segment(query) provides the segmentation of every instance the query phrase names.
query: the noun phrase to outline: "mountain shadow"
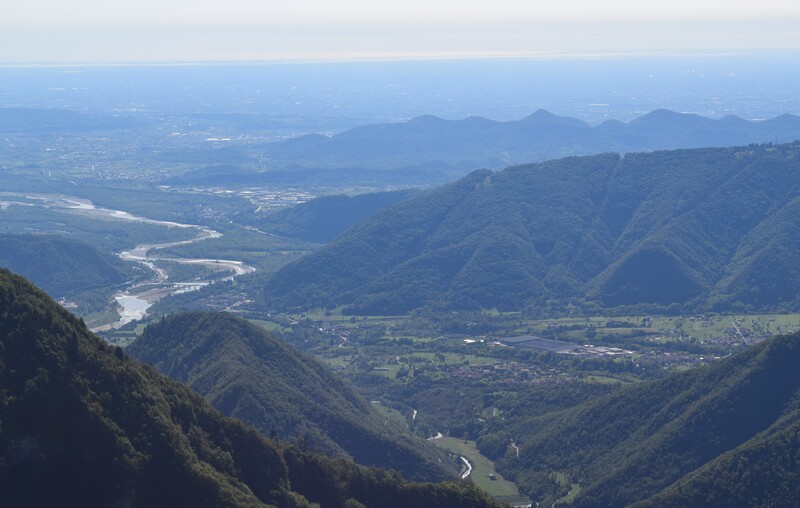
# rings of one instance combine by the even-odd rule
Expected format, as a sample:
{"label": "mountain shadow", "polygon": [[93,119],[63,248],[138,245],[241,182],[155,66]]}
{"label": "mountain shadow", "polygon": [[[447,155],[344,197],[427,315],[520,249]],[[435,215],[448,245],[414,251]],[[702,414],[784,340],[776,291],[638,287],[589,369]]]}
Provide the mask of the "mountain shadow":
{"label": "mountain shadow", "polygon": [[291,441],[302,439],[310,448],[329,454],[351,457],[360,464],[396,469],[408,478],[430,480],[452,479],[456,472],[445,468],[437,450],[424,440],[411,434],[408,430],[382,416],[348,384],[315,359],[296,351],[281,339],[243,319],[227,314],[194,312],[170,316],[149,326],[126,350],[129,354],[194,389],[225,414],[254,425],[264,434]]}
{"label": "mountain shadow", "polygon": [[467,484],[422,484],[405,482],[397,473],[357,466],[349,461],[318,456],[261,436],[251,427],[222,415],[187,387],[126,356],[122,350],[109,345],[88,331],[83,323],[21,277],[0,268],[0,489],[3,507],[100,506],[170,507],[179,506],[215,507],[406,506],[470,507],[499,506]]}

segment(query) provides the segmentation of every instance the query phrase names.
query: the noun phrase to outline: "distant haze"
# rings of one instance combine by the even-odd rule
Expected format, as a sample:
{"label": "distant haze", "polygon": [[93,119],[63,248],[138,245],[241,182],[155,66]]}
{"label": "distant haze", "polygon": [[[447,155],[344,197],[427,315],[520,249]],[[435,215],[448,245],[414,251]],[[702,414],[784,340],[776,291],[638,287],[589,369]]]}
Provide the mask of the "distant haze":
{"label": "distant haze", "polygon": [[290,2],[243,0],[225,2],[175,0],[168,2],[148,0],[122,2],[31,0],[5,4],[0,22],[0,63],[67,63],[197,61],[382,59],[493,56],[558,57],[592,54],[687,52],[720,52],[800,48],[800,4],[788,0],[744,1],[653,1],[613,0],[604,2],[577,0],[546,3],[516,0],[408,0],[401,2],[350,0],[341,1],[301,0]]}
{"label": "distant haze", "polygon": [[627,121],[661,108],[719,118],[732,113],[749,120],[771,118],[787,113],[800,114],[800,51],[725,57],[641,57],[557,60],[483,59],[456,60],[243,65],[105,66],[0,69],[0,107],[57,108],[89,113],[130,115],[136,117],[234,114],[268,119],[275,135],[315,132],[334,132],[364,124],[404,121],[426,113],[453,120],[475,115],[498,120],[518,120],[541,108],[563,116],[571,116],[596,124],[611,118]]}

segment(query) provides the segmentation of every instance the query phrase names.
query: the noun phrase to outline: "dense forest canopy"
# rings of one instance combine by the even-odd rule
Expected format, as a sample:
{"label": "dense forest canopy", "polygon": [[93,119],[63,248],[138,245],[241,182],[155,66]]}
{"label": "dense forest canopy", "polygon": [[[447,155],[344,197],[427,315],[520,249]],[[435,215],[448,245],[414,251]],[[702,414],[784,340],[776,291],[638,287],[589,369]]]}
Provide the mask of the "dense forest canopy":
{"label": "dense forest canopy", "polygon": [[[791,506],[800,495],[800,462],[796,461],[800,446],[800,378],[795,367],[800,359],[800,334],[771,339],[710,365],[658,380],[639,383],[562,411],[497,423],[492,432],[479,439],[480,448],[497,460],[501,471],[514,477],[529,494],[540,499],[567,494],[552,479],[553,470],[566,475],[583,487],[573,504],[578,507],[629,506]],[[519,456],[508,445],[510,438],[519,444]]]}
{"label": "dense forest canopy", "polygon": [[282,340],[245,320],[228,314],[194,312],[170,316],[149,326],[137,340],[126,349],[129,354],[196,390],[222,412],[257,427],[262,433],[291,441],[303,440],[309,448],[330,454],[351,457],[360,464],[396,469],[409,478],[425,480],[441,480],[452,478],[457,472],[446,469],[432,445],[382,416],[346,382],[334,375],[329,368],[310,357],[296,351]]}
{"label": "dense forest canopy", "polygon": [[265,294],[269,307],[287,309],[346,306],[346,312],[369,314],[398,314],[429,305],[453,309],[486,309],[513,310],[581,305],[595,310],[631,306],[647,310],[737,310],[794,309],[800,306],[800,260],[794,246],[800,237],[800,145],[794,144],[684,150],[568,158],[540,164],[512,167],[500,172],[483,170],[385,210],[359,224],[327,246],[277,272],[266,285]]}
{"label": "dense forest canopy", "polygon": [[134,277],[136,268],[114,256],[100,252],[90,244],[57,235],[0,234],[0,266],[21,274],[33,281],[51,294],[57,296],[63,296],[84,290],[100,288],[124,283]]}
{"label": "dense forest canopy", "polygon": [[254,429],[222,415],[187,387],[128,357],[121,349],[109,345],[88,331],[83,323],[21,277],[0,268],[0,482],[4,507],[111,506],[305,507],[317,503],[325,507],[365,506],[405,506],[468,507],[498,506],[492,501],[467,484],[418,484],[405,482],[397,473],[359,467],[349,461],[318,456],[259,435]]}
{"label": "dense forest canopy", "polygon": [[414,188],[394,191],[360,194],[352,196],[340,195],[322,196],[301,204],[268,212],[265,217],[255,222],[259,228],[274,234],[309,242],[326,243],[334,239],[354,225],[387,207],[412,198],[420,192]]}

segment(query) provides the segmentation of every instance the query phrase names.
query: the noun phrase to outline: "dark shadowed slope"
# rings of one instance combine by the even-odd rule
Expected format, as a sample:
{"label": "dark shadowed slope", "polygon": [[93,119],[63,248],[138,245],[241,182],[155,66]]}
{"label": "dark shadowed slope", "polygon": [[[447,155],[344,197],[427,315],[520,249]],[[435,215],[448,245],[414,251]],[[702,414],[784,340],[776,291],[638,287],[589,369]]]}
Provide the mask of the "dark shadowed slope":
{"label": "dark shadowed slope", "polygon": [[420,193],[416,188],[394,191],[363,194],[352,196],[343,195],[323,196],[295,206],[268,212],[265,218],[256,223],[260,229],[282,236],[299,239],[306,242],[328,243],[354,225],[387,207],[412,198]]}
{"label": "dark shadowed slope", "polygon": [[504,430],[520,445],[520,455],[508,451],[499,461],[501,472],[515,476],[526,491],[539,498],[545,498],[556,487],[549,477],[552,470],[566,474],[582,485],[582,490],[573,503],[577,507],[624,506],[638,502],[645,506],[792,506],[800,495],[800,462],[796,459],[800,446],[800,374],[796,368],[800,359],[800,333],[770,340],[716,363],[658,381],[638,384],[566,411],[532,419],[519,419]]}
{"label": "dark shadowed slope", "polygon": [[795,411],[786,415],[761,436],[754,437],[741,446],[723,454],[682,478],[670,487],[650,498],[635,505],[640,508],[686,506],[722,507],[743,506],[790,506],[797,502],[799,496],[800,472],[798,468],[798,455],[800,451],[800,412]]}
{"label": "dark shadowed slope", "polygon": [[224,417],[188,388],[125,356],[121,350],[108,345],[88,331],[83,324],[22,278],[0,269],[0,489],[3,507],[100,506],[173,507],[177,506],[214,507],[309,506],[309,500],[326,507],[354,506],[354,499],[367,506],[408,506],[469,507],[496,505],[468,486],[451,484],[409,484],[393,473],[356,466],[350,462],[310,455],[265,438],[240,422]]}
{"label": "dark shadowed slope", "polygon": [[800,249],[790,248],[796,243],[800,213],[800,144],[667,151],[624,156],[609,154],[514,167],[498,172],[480,171],[385,210],[359,224],[327,246],[275,273],[264,290],[270,305],[277,308],[348,307],[347,312],[383,314],[401,313],[433,303],[457,309],[497,308],[505,311],[547,305],[559,307],[569,302],[612,307],[643,304],[663,310],[674,304],[693,309],[793,309],[800,306]]}
{"label": "dark shadowed slope", "polygon": [[131,355],[194,389],[224,413],[254,425],[265,434],[276,434],[280,439],[295,440],[302,437],[315,449],[331,454],[349,455],[358,463],[396,469],[409,478],[432,480],[452,478],[455,472],[445,470],[435,449],[422,439],[411,435],[407,430],[381,416],[349,385],[316,360],[294,350],[281,339],[242,319],[227,314],[195,312],[171,316],[149,326],[127,350]]}
{"label": "dark shadowed slope", "polygon": [[102,253],[91,245],[65,237],[56,235],[12,234],[0,234],[0,266],[25,276],[54,296],[63,296],[85,290],[107,287],[124,283],[134,277],[136,268],[114,256]]}

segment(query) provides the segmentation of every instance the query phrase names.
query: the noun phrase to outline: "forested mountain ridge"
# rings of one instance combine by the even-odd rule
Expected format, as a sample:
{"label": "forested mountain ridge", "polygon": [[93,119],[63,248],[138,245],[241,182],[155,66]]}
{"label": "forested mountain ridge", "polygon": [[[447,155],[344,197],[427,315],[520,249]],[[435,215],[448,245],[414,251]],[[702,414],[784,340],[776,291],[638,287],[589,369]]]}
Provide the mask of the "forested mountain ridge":
{"label": "forested mountain ridge", "polygon": [[434,447],[377,413],[374,408],[349,385],[316,360],[294,350],[281,339],[242,319],[228,314],[194,312],[170,316],[147,327],[141,336],[126,349],[129,354],[194,389],[225,414],[254,425],[264,434],[292,441],[303,438],[312,449],[330,454],[350,456],[358,463],[395,469],[411,479],[440,480],[452,478],[456,471],[445,469]]}
{"label": "forested mountain ridge", "polygon": [[[800,462],[796,459],[800,448],[800,377],[796,367],[800,359],[800,333],[768,340],[713,364],[655,381],[640,383],[568,410],[533,418],[517,417],[510,423],[500,422],[494,433],[478,440],[482,450],[497,460],[501,472],[516,478],[521,487],[538,499],[557,498],[564,494],[550,478],[553,471],[563,473],[582,486],[573,503],[574,507],[639,506],[792,506],[800,495]],[[519,456],[508,447],[509,437],[519,446]]]}
{"label": "forested mountain ridge", "polygon": [[121,284],[131,279],[138,269],[114,256],[102,253],[89,244],[59,235],[25,234],[0,234],[0,267],[6,268],[29,278],[48,292],[59,297],[80,291]]}
{"label": "forested mountain ridge", "polygon": [[188,388],[127,357],[121,349],[110,346],[88,331],[84,324],[22,278],[0,268],[0,486],[4,507],[87,506],[307,507],[317,503],[323,507],[382,506],[490,507],[498,505],[466,484],[416,484],[406,482],[395,473],[361,467],[347,461],[308,454],[259,435],[254,429],[222,415]]}
{"label": "forested mountain ridge", "polygon": [[[468,117],[462,120],[447,120],[433,116],[421,116],[402,123],[379,124],[357,127],[332,136],[308,135],[292,139],[266,147],[277,165],[292,168],[360,168],[377,170],[423,167],[436,163],[462,172],[482,167],[498,169],[515,164],[538,162],[567,156],[588,155],[612,151],[631,152],[719,146],[730,146],[770,142],[784,143],[800,139],[800,116],[786,115],[763,121],[749,121],[733,116],[715,119],[661,109],[653,111],[627,123],[612,119],[594,127],[575,118],[561,117],[541,109],[521,120],[504,122],[478,117]],[[445,171],[445,167],[433,168],[439,171]]]}
{"label": "forested mountain ridge", "polygon": [[385,210],[355,226],[337,240],[274,274],[264,289],[269,305],[276,308],[347,307],[346,313],[395,314],[432,304],[455,309],[493,308],[514,310],[578,304],[603,308],[636,305],[642,308],[701,310],[789,309],[800,307],[800,249],[796,249],[800,231],[800,144],[683,150],[567,158],[540,164],[512,167],[499,172],[483,170]]}

